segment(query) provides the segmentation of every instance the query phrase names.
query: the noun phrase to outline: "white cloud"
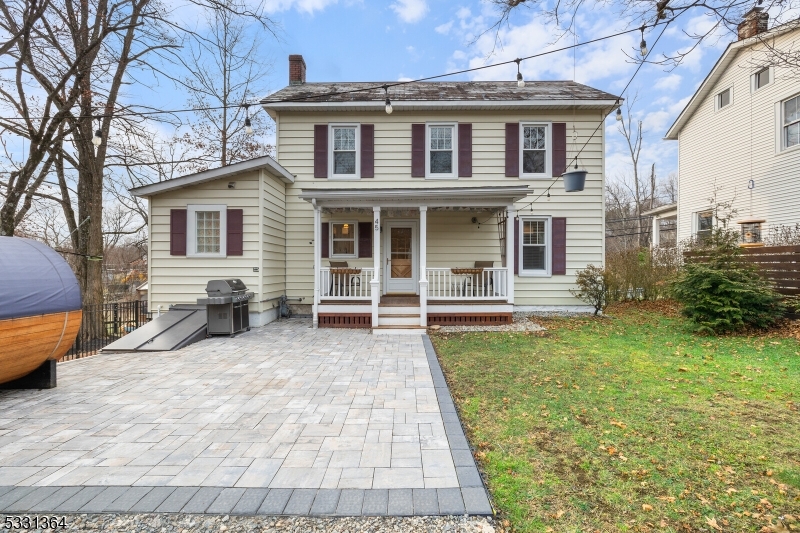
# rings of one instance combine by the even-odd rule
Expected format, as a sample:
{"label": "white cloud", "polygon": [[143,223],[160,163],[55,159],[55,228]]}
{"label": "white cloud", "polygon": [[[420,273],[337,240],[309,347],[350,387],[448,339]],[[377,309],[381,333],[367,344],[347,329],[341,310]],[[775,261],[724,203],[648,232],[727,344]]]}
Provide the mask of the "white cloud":
{"label": "white cloud", "polygon": [[454,23],[452,20],[448,22],[440,25],[435,28],[435,31],[440,34],[445,35],[449,34],[450,31]]}
{"label": "white cloud", "polygon": [[266,0],[265,4],[265,8],[268,13],[273,13],[295,9],[301,12],[312,13],[325,9],[327,6],[338,3],[338,0]]}
{"label": "white cloud", "polygon": [[414,53],[415,51],[415,47],[411,45],[410,45],[406,47],[406,51],[410,53]]}
{"label": "white cloud", "polygon": [[669,91],[673,91],[677,89],[680,85],[682,80],[682,76],[678,74],[672,74],[663,76],[658,79],[653,86],[657,90]]}
{"label": "white cloud", "polygon": [[412,23],[419,22],[427,13],[429,8],[426,0],[399,0],[390,6],[397,14],[402,21],[408,23]]}
{"label": "white cloud", "polygon": [[397,80],[397,81],[402,82],[406,82],[413,81],[413,78],[408,77],[406,76],[400,75]]}

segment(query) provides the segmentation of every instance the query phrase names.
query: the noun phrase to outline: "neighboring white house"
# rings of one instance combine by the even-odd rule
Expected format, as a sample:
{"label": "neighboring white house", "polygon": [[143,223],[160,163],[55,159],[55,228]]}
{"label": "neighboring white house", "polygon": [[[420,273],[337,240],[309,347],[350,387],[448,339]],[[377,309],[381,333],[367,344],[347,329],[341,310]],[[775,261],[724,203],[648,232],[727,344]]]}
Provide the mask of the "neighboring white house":
{"label": "neighboring white house", "polygon": [[718,204],[731,202],[736,213],[733,217],[734,228],[741,230],[743,243],[757,243],[770,227],[795,226],[800,220],[800,81],[797,68],[768,64],[775,52],[800,51],[800,20],[768,30],[768,13],[754,7],[739,26],[739,39],[729,45],[667,133],[666,139],[679,141],[679,197],[677,207],[678,241],[708,232],[718,223],[710,199],[715,198]]}
{"label": "neighboring white house", "polygon": [[[597,127],[619,104],[619,97],[573,82],[527,82],[522,89],[514,82],[449,82],[413,83],[382,89],[380,83],[305,83],[305,61],[290,55],[290,85],[261,102],[276,124],[276,159],[266,157],[134,189],[133,193],[150,199],[149,299],[151,309],[202,298],[207,279],[238,277],[257,295],[251,304],[252,324],[262,324],[276,318],[277,297],[286,294],[296,311],[308,312],[319,327],[372,327],[374,332],[413,331],[431,324],[510,322],[513,310],[587,308],[571,294],[577,269],[604,261],[604,128]],[[566,193],[559,178],[584,144],[577,163],[589,171],[584,191]],[[387,113],[387,95],[394,111]]]}

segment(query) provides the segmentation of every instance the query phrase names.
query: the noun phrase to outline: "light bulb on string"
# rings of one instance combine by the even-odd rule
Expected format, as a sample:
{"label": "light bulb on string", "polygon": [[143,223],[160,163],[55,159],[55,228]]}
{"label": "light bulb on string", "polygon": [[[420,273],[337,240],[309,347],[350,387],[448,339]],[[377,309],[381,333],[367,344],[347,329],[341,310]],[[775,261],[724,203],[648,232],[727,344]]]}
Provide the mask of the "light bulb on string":
{"label": "light bulb on string", "polygon": [[384,86],[385,96],[385,110],[387,114],[392,114],[393,110],[393,107],[390,100],[388,96],[388,86]]}
{"label": "light bulb on string", "polygon": [[618,121],[622,121],[623,119],[621,108],[617,108],[616,113],[616,120]]}
{"label": "light bulb on string", "polygon": [[517,80],[517,85],[520,89],[525,87],[525,82],[521,73],[520,69],[520,65],[521,59],[516,59],[518,70],[516,78]]}
{"label": "light bulb on string", "polygon": [[254,131],[252,127],[251,121],[249,117],[249,104],[243,104],[243,108],[244,107],[246,112],[245,127],[245,133],[248,135],[253,135]]}
{"label": "light bulb on string", "polygon": [[642,34],[642,39],[640,43],[640,52],[642,56],[643,57],[647,56],[648,52],[648,50],[646,42],[644,38],[644,31],[646,27],[644,24],[640,29]]}

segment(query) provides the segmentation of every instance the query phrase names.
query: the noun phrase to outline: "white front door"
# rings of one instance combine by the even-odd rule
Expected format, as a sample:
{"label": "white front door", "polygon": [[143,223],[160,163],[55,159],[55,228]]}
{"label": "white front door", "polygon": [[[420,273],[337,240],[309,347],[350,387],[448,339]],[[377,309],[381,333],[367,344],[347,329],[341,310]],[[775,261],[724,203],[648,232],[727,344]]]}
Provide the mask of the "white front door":
{"label": "white front door", "polygon": [[419,278],[418,267],[419,262],[418,255],[418,221],[387,220],[384,224],[384,279],[386,280],[384,293],[418,293],[418,282]]}

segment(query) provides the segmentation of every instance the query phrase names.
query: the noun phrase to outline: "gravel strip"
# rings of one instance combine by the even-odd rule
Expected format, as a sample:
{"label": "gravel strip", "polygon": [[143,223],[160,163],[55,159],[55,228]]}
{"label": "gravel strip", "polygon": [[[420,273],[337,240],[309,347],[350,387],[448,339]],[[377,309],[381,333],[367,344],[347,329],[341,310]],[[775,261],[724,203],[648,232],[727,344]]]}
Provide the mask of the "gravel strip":
{"label": "gravel strip", "polygon": [[494,533],[493,519],[461,516],[403,517],[346,517],[338,518],[219,516],[174,514],[85,514],[81,515],[66,515],[67,528],[59,531],[111,531],[145,533],[188,533],[192,532],[237,533],[311,533],[439,533]]}
{"label": "gravel strip", "polygon": [[447,333],[452,332],[505,332],[544,331],[545,328],[531,320],[532,313],[514,312],[511,324],[495,325],[470,325],[448,326],[431,326],[429,330]]}

